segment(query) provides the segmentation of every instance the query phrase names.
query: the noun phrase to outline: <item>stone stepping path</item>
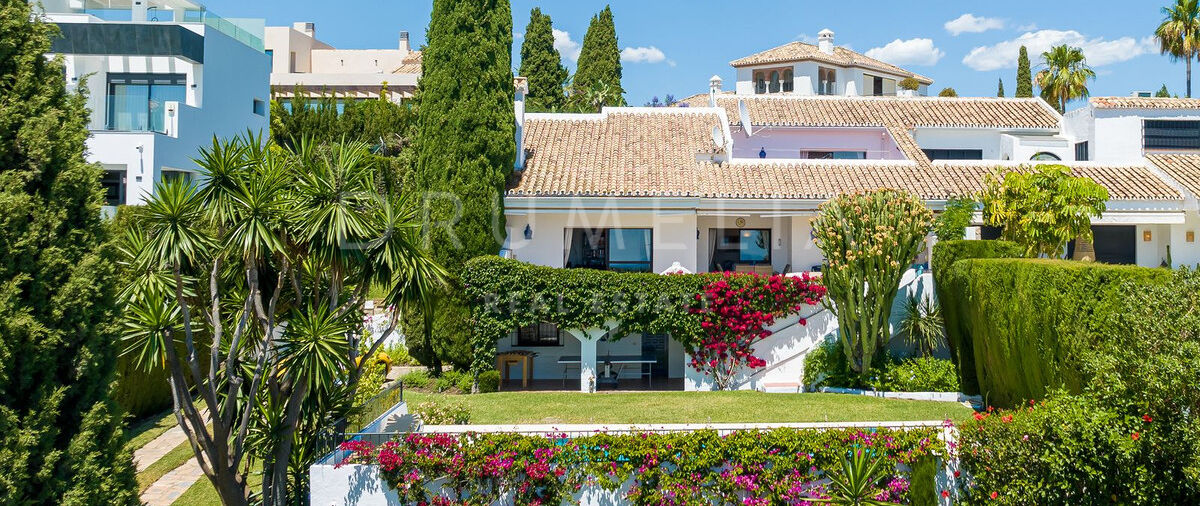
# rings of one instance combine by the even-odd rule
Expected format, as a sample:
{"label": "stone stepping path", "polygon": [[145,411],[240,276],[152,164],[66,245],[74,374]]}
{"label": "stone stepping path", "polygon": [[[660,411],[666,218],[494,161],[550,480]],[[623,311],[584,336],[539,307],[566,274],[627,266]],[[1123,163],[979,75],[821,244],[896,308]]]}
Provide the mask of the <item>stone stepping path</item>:
{"label": "stone stepping path", "polygon": [[165,474],[142,493],[140,499],[146,506],[169,506],[187,491],[203,474],[201,469],[196,459],[192,458],[177,468]]}
{"label": "stone stepping path", "polygon": [[179,445],[186,441],[186,436],[183,430],[177,425],[169,429],[144,446],[134,451],[133,460],[135,464],[137,472],[141,472],[164,456]]}

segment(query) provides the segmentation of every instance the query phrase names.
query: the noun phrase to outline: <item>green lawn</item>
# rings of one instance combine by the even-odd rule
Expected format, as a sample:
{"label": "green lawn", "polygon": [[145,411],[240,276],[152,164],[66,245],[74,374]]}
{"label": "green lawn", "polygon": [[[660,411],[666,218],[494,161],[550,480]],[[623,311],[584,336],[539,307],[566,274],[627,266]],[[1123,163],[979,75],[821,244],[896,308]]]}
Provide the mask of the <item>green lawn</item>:
{"label": "green lawn", "polygon": [[452,395],[405,392],[405,400],[412,406],[433,399],[466,403],[471,413],[471,424],[627,423],[694,423],[871,421],[963,420],[972,413],[971,409],[956,403],[883,399],[856,395],[815,393],[787,394],[738,391],[734,392],[648,392],[587,394],[572,392],[509,392],[475,395]]}
{"label": "green lawn", "polygon": [[155,415],[133,422],[131,426],[126,430],[125,435],[126,439],[125,448],[130,451],[138,449],[145,445],[172,427],[176,426],[177,424],[173,411],[169,410],[162,413]]}
{"label": "green lawn", "polygon": [[[207,477],[201,476],[191,487],[174,502],[172,506],[215,506],[220,504],[220,500],[214,488]],[[261,492],[262,478],[261,474],[254,473],[247,477],[247,486],[251,491],[256,493]]]}
{"label": "green lawn", "polygon": [[136,476],[139,487],[139,492],[143,492],[151,485],[165,474],[175,469],[189,460],[194,457],[194,453],[189,443],[185,440],[158,460],[151,464]]}

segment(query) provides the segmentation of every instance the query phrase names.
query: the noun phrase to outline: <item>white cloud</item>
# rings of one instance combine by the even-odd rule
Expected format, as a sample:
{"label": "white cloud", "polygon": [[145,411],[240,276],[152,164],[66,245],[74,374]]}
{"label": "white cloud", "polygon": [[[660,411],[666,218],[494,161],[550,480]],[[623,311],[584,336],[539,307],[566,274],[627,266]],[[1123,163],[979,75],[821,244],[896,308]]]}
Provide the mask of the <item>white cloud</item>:
{"label": "white cloud", "polygon": [[925,38],[913,38],[915,39],[903,40],[897,39],[881,47],[874,48],[867,51],[865,55],[896,65],[935,65],[946,53],[936,47],[931,39]]}
{"label": "white cloud", "polygon": [[559,51],[561,56],[572,61],[577,61],[581,50],[581,44],[577,41],[571,39],[569,32],[557,29],[552,30],[554,41],[554,48]]}
{"label": "white cloud", "polygon": [[1023,25],[1017,27],[1016,30],[1020,32],[1026,32],[1035,31],[1039,28],[1036,22],[1032,22],[1027,24]]}
{"label": "white cloud", "polygon": [[810,35],[806,33],[802,33],[797,35],[794,40],[810,44],[814,44],[814,45],[818,43],[818,37]]}
{"label": "white cloud", "polygon": [[620,56],[621,61],[627,63],[659,63],[665,61],[666,57],[664,53],[653,45],[649,47],[627,47],[622,50]]}
{"label": "white cloud", "polygon": [[981,33],[990,30],[1003,28],[1005,24],[1003,20],[998,18],[978,17],[970,13],[966,13],[959,17],[944,24],[944,28],[952,35],[957,36],[962,33]]}
{"label": "white cloud", "polygon": [[1032,63],[1036,64],[1041,53],[1047,51],[1050,47],[1065,44],[1081,48],[1090,66],[1096,67],[1126,61],[1145,54],[1157,53],[1158,49],[1153,37],[1138,39],[1128,36],[1110,40],[1099,37],[1090,39],[1075,30],[1042,30],[1034,32],[1027,32],[1016,38],[989,46],[974,47],[962,60],[965,65],[977,71],[990,71],[1015,67],[1020,47],[1025,45]]}

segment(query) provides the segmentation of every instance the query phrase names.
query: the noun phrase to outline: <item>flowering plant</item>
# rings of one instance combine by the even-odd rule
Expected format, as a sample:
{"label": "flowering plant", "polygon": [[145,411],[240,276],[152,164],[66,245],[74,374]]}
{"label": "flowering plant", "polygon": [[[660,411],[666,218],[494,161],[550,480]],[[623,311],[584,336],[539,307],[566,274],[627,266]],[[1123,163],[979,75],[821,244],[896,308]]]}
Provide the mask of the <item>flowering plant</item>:
{"label": "flowering plant", "polygon": [[[704,303],[691,310],[701,316],[702,337],[690,351],[691,367],[710,376],[719,390],[729,389],[737,375],[744,370],[764,367],[766,362],[753,354],[752,344],[772,335],[768,327],[785,314],[798,312],[806,305],[817,305],[824,296],[825,288],[811,280],[806,272],[798,277],[781,275],[763,276],[752,274],[725,273],[723,277],[706,285],[703,292],[695,297]],[[806,324],[802,318],[799,324]]]}

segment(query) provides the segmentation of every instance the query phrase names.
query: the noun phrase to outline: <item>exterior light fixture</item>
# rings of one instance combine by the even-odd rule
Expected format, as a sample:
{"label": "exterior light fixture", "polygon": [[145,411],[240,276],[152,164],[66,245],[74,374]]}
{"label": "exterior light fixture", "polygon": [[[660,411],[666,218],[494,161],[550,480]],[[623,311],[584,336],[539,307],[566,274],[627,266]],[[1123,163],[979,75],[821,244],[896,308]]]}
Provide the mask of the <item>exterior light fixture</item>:
{"label": "exterior light fixture", "polygon": [[1194,242],[1195,240],[1195,232],[1193,231],[1187,231],[1185,235],[1186,235],[1186,241],[1189,242]]}
{"label": "exterior light fixture", "polygon": [[765,150],[765,147],[761,147],[759,152],[758,155],[760,159],[764,159],[768,156]]}
{"label": "exterior light fixture", "polygon": [[1150,230],[1147,230],[1143,231],[1143,241],[1146,242],[1150,242],[1152,239],[1152,233]]}
{"label": "exterior light fixture", "polygon": [[530,225],[528,223],[524,229],[524,238],[527,240],[531,240],[533,237],[533,231]]}

